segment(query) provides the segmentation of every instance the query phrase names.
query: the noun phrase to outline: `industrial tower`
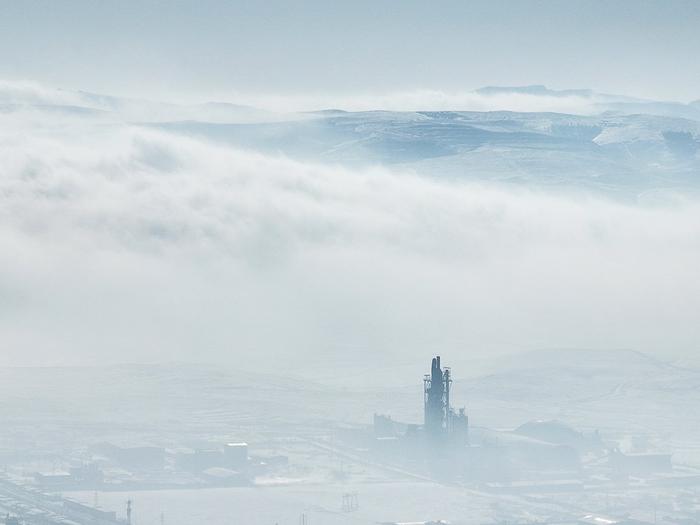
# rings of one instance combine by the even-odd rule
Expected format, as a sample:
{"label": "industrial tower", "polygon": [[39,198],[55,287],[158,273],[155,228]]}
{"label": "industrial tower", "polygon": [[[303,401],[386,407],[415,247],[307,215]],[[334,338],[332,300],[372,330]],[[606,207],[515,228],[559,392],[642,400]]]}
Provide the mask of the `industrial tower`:
{"label": "industrial tower", "polygon": [[462,444],[467,442],[468,420],[464,409],[460,409],[459,413],[455,413],[450,404],[450,394],[452,382],[450,367],[441,368],[440,355],[432,359],[430,374],[424,375],[424,429],[428,438],[437,440],[449,438]]}

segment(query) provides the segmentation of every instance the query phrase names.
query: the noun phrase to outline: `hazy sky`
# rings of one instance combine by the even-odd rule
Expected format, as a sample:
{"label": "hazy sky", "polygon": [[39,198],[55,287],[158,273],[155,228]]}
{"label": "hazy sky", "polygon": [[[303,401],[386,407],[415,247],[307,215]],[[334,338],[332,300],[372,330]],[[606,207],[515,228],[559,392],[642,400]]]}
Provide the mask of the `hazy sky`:
{"label": "hazy sky", "polygon": [[688,101],[700,98],[700,69],[696,63],[700,52],[700,1],[511,1],[389,2],[356,0],[351,2],[209,1],[120,2],[1,0],[0,5],[0,79],[33,80],[54,86],[162,98],[232,98],[237,93],[263,92],[289,94],[317,93],[388,92],[419,89],[463,90],[488,85],[546,84],[553,88],[584,87],[632,95]]}

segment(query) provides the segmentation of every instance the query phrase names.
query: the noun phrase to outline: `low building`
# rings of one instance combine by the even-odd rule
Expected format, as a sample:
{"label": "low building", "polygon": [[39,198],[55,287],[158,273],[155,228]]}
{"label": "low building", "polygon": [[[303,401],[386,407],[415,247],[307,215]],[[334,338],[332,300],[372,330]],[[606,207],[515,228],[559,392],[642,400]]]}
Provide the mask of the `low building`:
{"label": "low building", "polygon": [[130,470],[143,471],[163,470],[165,464],[165,450],[160,447],[150,446],[128,447],[121,447],[108,443],[103,443],[93,447],[93,452],[104,456],[113,461],[123,468]]}
{"label": "low building", "polygon": [[238,468],[245,467],[248,462],[248,444],[243,442],[237,443],[229,443],[224,446],[223,456],[226,466],[230,468]]}
{"label": "low building", "polygon": [[667,473],[672,471],[672,463],[670,454],[625,454],[615,448],[608,456],[608,465],[616,476],[649,476],[662,473]]}

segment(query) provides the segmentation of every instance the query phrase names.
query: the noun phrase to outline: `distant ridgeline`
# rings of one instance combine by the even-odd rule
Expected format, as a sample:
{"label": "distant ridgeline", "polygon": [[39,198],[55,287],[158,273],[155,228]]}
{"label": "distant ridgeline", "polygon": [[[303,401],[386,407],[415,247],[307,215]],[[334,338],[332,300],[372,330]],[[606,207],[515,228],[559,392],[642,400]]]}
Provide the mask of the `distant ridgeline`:
{"label": "distant ridgeline", "polygon": [[351,112],[333,111],[313,113],[313,117],[294,121],[248,124],[222,124],[187,121],[158,124],[168,130],[207,138],[264,152],[282,153],[290,157],[357,166],[378,164],[389,165],[428,176],[464,180],[525,184],[537,187],[574,188],[605,192],[625,198],[653,190],[697,190],[700,185],[700,120],[658,115],[606,113],[595,117],[553,113],[481,112],[444,111],[440,112]]}

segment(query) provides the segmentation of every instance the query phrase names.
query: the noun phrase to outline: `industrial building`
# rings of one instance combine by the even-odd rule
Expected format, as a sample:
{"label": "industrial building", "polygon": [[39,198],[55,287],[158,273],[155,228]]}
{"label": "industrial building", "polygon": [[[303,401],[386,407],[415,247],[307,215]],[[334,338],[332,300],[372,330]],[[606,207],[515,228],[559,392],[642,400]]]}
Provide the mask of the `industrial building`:
{"label": "industrial building", "polygon": [[[599,433],[583,434],[558,421],[534,421],[525,423],[513,431],[497,431],[479,427],[471,428],[466,409],[453,409],[453,381],[451,368],[442,366],[441,356],[434,356],[431,361],[429,373],[423,376],[423,424],[402,423],[394,420],[388,415],[374,414],[373,434],[368,448],[377,458],[417,468],[435,478],[483,483],[487,491],[508,492],[544,492],[544,486],[549,490],[581,490],[582,456],[589,453],[601,453],[605,450]],[[663,462],[658,458],[654,460],[656,468]],[[617,464],[623,460],[618,457]]]}
{"label": "industrial building", "polygon": [[92,447],[92,453],[103,456],[113,461],[120,466],[129,470],[142,471],[153,471],[162,470],[165,464],[165,450],[160,447],[151,446],[123,447],[117,446],[111,443],[102,443]]}
{"label": "industrial building", "polygon": [[[423,377],[423,423],[407,423],[396,421],[389,415],[375,414],[373,421],[373,434],[368,448],[381,459],[389,459],[393,462],[409,463],[422,470],[426,469],[435,477],[462,477],[473,448],[469,446],[469,421],[465,408],[455,410],[452,404],[452,381],[451,368],[442,366],[440,355],[431,359],[430,372]],[[355,441],[366,439],[362,435],[349,438]]]}
{"label": "industrial building", "polygon": [[658,473],[668,473],[672,472],[671,454],[624,454],[618,449],[613,449],[608,456],[608,464],[612,471],[615,477],[626,477],[630,476],[643,477]]}
{"label": "industrial building", "polygon": [[119,519],[115,511],[99,509],[58,495],[49,495],[13,481],[4,477],[0,477],[0,513],[5,514],[5,524],[10,525],[83,525],[87,524],[102,525],[131,525],[130,516],[130,509],[127,513],[127,521]]}
{"label": "industrial building", "polygon": [[395,421],[389,415],[375,414],[373,422],[374,436],[377,443],[390,443],[401,439],[405,442],[409,441],[413,444],[420,444],[425,451],[438,451],[455,446],[462,447],[468,443],[468,419],[465,408],[460,408],[456,413],[451,404],[451,397],[452,381],[450,368],[441,367],[440,355],[432,359],[430,373],[425,375],[423,379],[423,402],[424,420],[422,426],[418,424],[403,423]]}
{"label": "industrial building", "polygon": [[452,382],[450,368],[442,368],[440,355],[432,359],[430,374],[424,375],[424,430],[427,438],[435,445],[449,440],[462,445],[467,443],[468,435],[468,419],[464,408],[461,408],[457,414],[452,407],[450,398]]}

